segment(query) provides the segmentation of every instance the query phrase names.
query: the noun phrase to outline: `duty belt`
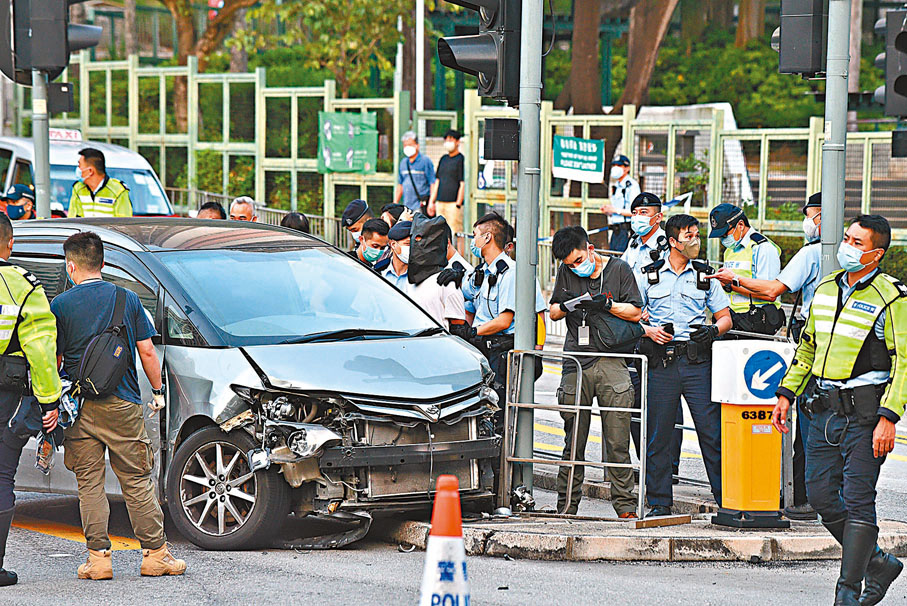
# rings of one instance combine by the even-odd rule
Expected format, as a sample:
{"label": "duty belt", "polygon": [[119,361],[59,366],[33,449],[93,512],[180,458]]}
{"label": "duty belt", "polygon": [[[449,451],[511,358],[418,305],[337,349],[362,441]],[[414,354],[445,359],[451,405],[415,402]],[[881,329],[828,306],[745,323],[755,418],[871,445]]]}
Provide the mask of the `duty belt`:
{"label": "duty belt", "polygon": [[[827,390],[823,389],[817,389],[815,397],[808,403],[809,410],[814,414],[829,410],[838,414],[853,415],[858,407],[858,402],[864,394],[873,395],[872,391],[877,399],[881,399],[888,384],[879,384],[877,385],[869,385],[853,388]],[[866,388],[875,388],[870,391]]]}

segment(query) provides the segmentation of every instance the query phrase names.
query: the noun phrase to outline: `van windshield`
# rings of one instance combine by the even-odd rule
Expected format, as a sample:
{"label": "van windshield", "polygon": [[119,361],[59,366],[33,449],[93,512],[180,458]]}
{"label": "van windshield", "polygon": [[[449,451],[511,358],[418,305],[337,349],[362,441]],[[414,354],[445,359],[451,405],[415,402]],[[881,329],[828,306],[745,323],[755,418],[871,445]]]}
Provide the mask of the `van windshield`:
{"label": "van windshield", "polygon": [[[128,187],[135,215],[172,215],[173,211],[159,183],[150,170],[107,167],[107,175],[123,182]],[[72,193],[72,187],[76,179],[75,172],[77,166],[51,165],[51,204],[59,203],[64,210],[68,211]]]}

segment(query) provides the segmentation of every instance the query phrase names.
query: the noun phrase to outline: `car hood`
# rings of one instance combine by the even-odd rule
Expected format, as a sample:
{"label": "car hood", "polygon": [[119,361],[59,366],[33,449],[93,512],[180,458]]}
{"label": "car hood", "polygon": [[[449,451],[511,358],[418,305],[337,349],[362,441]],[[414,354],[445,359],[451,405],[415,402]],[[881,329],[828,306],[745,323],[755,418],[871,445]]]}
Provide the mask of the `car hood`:
{"label": "car hood", "polygon": [[428,337],[259,346],[243,347],[246,353],[274,388],[304,391],[327,391],[353,395],[362,395],[392,398],[427,400],[436,399],[473,387],[481,382],[489,366],[479,352],[458,338],[446,334]]}

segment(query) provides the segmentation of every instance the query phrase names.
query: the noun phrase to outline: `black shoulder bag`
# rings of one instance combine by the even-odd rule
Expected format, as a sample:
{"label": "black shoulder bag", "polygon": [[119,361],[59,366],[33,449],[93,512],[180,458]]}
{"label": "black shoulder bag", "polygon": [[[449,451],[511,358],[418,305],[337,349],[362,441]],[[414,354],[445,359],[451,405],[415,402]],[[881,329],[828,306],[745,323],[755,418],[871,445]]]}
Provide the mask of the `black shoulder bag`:
{"label": "black shoulder bag", "polygon": [[[605,353],[634,353],[637,341],[644,335],[644,330],[639,322],[631,322],[620,318],[609,312],[589,314],[588,319],[592,341],[598,351]],[[606,272],[610,271],[611,262],[604,268],[600,278],[603,284]]]}
{"label": "black shoulder bag", "polygon": [[113,315],[109,326],[100,333],[91,339],[80,362],[77,385],[80,395],[89,399],[98,399],[112,394],[122,380],[127,371],[132,358],[125,329],[124,320],[126,293],[122,288],[116,286],[116,295]]}

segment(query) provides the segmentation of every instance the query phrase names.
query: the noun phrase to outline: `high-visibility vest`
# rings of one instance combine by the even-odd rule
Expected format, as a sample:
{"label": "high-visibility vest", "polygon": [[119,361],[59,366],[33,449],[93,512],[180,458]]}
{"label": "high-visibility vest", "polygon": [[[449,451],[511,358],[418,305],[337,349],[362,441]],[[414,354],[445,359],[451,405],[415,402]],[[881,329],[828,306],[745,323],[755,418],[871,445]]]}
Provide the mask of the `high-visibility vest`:
{"label": "high-visibility vest", "polygon": [[72,197],[70,202],[69,217],[133,217],[133,211],[128,188],[125,184],[116,179],[105,177],[105,181],[97,192],[93,192],[83,181],[74,182]]}
{"label": "high-visibility vest", "polygon": [[[724,267],[730,269],[738,276],[748,278],[753,278],[753,271],[755,252],[755,247],[768,245],[772,246],[780,253],[780,248],[773,242],[758,232],[752,232],[745,246],[739,247],[735,250],[727,249],[724,256]],[[748,312],[751,303],[756,306],[773,305],[780,308],[780,301],[767,301],[732,291],[729,293],[731,310],[740,313]]]}

